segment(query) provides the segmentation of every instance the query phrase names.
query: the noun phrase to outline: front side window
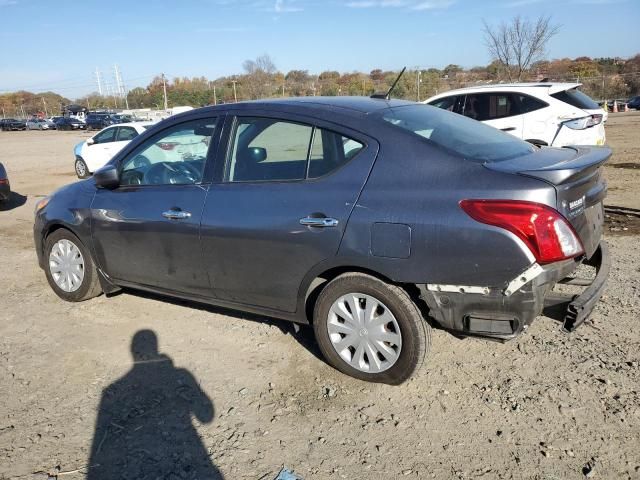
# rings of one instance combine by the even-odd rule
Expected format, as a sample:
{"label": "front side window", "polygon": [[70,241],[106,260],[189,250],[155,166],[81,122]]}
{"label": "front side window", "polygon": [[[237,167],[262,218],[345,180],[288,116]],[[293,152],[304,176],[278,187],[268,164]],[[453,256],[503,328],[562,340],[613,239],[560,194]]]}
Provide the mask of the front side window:
{"label": "front side window", "polygon": [[209,118],[190,121],[169,128],[153,136],[142,144],[123,160],[120,177],[120,185],[174,185],[195,184],[202,181],[208,150],[216,125],[216,118]]}
{"label": "front side window", "polygon": [[331,131],[299,123],[262,117],[238,117],[232,141],[225,181],[230,182],[285,181],[316,178],[330,173],[355,156],[365,146],[359,142]]}
{"label": "front side window", "polygon": [[94,143],[99,143],[99,144],[112,142],[115,140],[116,128],[109,128],[97,134],[94,138]]}

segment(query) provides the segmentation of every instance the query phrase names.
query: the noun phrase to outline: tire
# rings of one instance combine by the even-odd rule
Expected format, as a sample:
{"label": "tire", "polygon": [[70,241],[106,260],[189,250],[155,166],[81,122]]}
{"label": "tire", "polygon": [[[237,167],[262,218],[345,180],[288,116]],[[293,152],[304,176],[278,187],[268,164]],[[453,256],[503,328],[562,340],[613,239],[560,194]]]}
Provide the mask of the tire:
{"label": "tire", "polygon": [[76,158],[74,166],[76,174],[77,175],[79,179],[84,179],[89,177],[90,175],[88,168],[85,162],[82,158]]}
{"label": "tire", "polygon": [[[74,302],[84,301],[97,296],[102,292],[96,268],[89,252],[78,238],[72,233],[65,229],[58,229],[48,236],[45,242],[44,254],[45,256],[45,272],[49,285],[58,296],[65,301]],[[74,286],[64,289],[58,284],[52,272],[52,251],[55,246],[56,250],[61,241],[64,249],[69,243],[74,246],[81,255],[82,267],[78,272],[82,271],[81,276],[81,280]],[[75,261],[79,258],[75,256]],[[75,276],[80,276],[80,273]]]}
{"label": "tire", "polygon": [[[313,318],[313,328],[318,345],[328,363],[341,372],[361,380],[396,385],[403,383],[417,372],[430,348],[431,338],[431,328],[405,290],[395,285],[387,283],[375,277],[360,273],[348,273],[339,276],[325,286],[321,292],[315,304]],[[354,308],[362,308],[361,322],[367,308],[377,307],[370,316],[374,321],[370,324],[361,324],[353,330],[349,325],[350,311],[337,309],[336,305],[349,305],[349,298],[359,298],[359,305]],[[348,348],[334,347],[334,343],[345,345],[344,341],[348,336],[354,342],[365,346],[357,348],[347,340]],[[380,335],[397,340],[390,341],[380,340]],[[380,324],[383,314],[389,322]],[[373,354],[378,358],[372,361],[368,358]],[[355,361],[360,348],[364,351],[364,355],[358,355]],[[345,316],[340,316],[337,311],[346,312]],[[350,361],[359,365],[357,369]]]}

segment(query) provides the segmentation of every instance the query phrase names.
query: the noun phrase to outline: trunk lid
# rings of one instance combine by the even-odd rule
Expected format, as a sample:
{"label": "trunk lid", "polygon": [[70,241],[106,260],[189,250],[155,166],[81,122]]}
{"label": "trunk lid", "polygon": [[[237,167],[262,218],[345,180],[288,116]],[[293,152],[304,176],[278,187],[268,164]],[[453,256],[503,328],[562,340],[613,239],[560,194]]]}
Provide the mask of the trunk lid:
{"label": "trunk lid", "polygon": [[561,148],[543,148],[531,154],[504,161],[484,164],[486,168],[497,171],[531,177],[552,184],[556,191],[556,209],[571,223],[581,240],[588,258],[592,256],[601,240],[604,220],[604,210],[603,203],[607,190],[607,185],[601,168],[613,153],[609,147],[592,147],[572,146]]}

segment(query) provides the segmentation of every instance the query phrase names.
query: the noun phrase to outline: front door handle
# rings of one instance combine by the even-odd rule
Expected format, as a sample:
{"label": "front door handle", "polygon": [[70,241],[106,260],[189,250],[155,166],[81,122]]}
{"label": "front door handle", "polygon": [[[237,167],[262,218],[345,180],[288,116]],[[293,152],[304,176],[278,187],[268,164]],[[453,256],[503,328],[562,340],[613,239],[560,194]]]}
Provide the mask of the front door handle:
{"label": "front door handle", "polygon": [[513,131],[516,130],[516,127],[508,127],[500,129],[505,132]]}
{"label": "front door handle", "polygon": [[323,228],[328,227],[336,227],[339,222],[337,219],[325,217],[316,218],[314,217],[307,217],[300,219],[299,224],[306,226]]}
{"label": "front door handle", "polygon": [[172,220],[176,220],[187,219],[191,217],[191,213],[189,212],[184,211],[180,210],[172,209],[171,210],[163,212],[162,215],[164,217]]}

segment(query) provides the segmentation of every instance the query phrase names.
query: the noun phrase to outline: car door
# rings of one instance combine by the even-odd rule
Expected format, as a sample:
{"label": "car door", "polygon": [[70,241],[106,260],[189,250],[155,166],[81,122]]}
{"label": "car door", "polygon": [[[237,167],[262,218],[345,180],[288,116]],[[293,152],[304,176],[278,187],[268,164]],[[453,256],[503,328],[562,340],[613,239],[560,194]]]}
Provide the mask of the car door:
{"label": "car door", "polygon": [[334,256],[338,249],[351,212],[377,155],[378,145],[376,141],[350,130],[292,115],[264,116],[257,115],[230,117],[225,128],[228,145],[224,167],[218,174],[218,182],[212,183],[202,216],[201,239],[204,261],[216,297],[225,301],[289,312],[295,312],[299,288],[305,275],[316,265]]}
{"label": "car door", "polygon": [[138,133],[136,129],[132,127],[128,126],[121,126],[117,127],[117,131],[114,142],[111,142],[109,150],[112,157],[120,151],[132,140],[137,137]]}
{"label": "car door", "polygon": [[[170,291],[209,296],[211,291],[206,269],[203,264],[199,242],[200,219],[208,188],[204,178],[204,170],[210,160],[208,151],[215,152],[215,147],[209,148],[213,141],[217,123],[216,118],[207,117],[173,124],[145,140],[118,160],[120,180],[120,186],[114,190],[98,189],[91,206],[93,243],[98,264],[108,275],[124,285],[131,284]],[[174,146],[170,149],[163,148],[168,141]]]}
{"label": "car door", "polygon": [[93,143],[87,143],[83,153],[85,162],[87,165],[90,172],[94,172],[98,169],[103,166],[113,157],[112,150],[112,144],[116,141],[117,127],[112,127],[103,130],[96,134],[92,139]]}
{"label": "car door", "polygon": [[512,93],[508,92],[493,92],[468,94],[466,96],[464,107],[464,115],[487,124],[501,130],[511,134],[519,138],[523,138],[523,116],[519,110],[517,102],[515,101]]}

